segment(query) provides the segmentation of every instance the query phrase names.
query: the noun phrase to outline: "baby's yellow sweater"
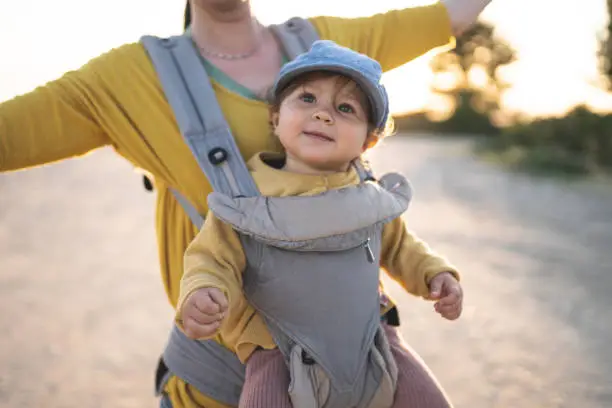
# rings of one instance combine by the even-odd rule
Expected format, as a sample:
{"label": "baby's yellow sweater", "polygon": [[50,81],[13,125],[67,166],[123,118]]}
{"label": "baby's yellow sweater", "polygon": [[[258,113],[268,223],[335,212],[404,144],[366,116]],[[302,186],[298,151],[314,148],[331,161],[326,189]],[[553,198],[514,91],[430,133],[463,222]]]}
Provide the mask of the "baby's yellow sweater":
{"label": "baby's yellow sweater", "polygon": [[[203,227],[185,253],[185,269],[180,288],[176,320],[181,328],[181,308],[188,296],[195,290],[208,287],[217,288],[224,292],[229,302],[229,310],[217,336],[217,340],[236,353],[244,363],[256,347],[274,348],[275,344],[262,319],[247,302],[242,291],[242,274],[246,266],[246,258],[238,235],[230,226],[209,213]],[[410,293],[424,297],[429,296],[428,283],[435,274],[447,271],[459,278],[457,270],[442,257],[431,251],[429,247],[408,231],[402,218],[397,218],[384,226],[381,250],[381,267]],[[311,175],[287,172],[268,165],[265,161],[281,155],[269,153],[256,155],[247,163],[262,196],[309,196],[359,183],[359,177],[354,170],[328,175]]]}

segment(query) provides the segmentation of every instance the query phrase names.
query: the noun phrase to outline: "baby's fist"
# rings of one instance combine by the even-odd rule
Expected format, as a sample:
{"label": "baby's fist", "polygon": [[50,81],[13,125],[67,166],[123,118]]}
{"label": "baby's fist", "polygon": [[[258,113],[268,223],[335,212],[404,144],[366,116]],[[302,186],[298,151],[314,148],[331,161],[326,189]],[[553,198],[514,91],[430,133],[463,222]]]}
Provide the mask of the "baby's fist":
{"label": "baby's fist", "polygon": [[462,310],[463,291],[461,286],[455,277],[450,272],[443,272],[433,277],[429,284],[430,288],[430,298],[437,301],[434,305],[435,310],[443,317],[449,320],[454,320],[460,317]]}
{"label": "baby's fist", "polygon": [[186,335],[192,339],[198,339],[210,337],[215,334],[220,327],[228,308],[228,300],[220,289],[207,287],[196,290],[189,295],[182,308],[181,314],[183,326]]}

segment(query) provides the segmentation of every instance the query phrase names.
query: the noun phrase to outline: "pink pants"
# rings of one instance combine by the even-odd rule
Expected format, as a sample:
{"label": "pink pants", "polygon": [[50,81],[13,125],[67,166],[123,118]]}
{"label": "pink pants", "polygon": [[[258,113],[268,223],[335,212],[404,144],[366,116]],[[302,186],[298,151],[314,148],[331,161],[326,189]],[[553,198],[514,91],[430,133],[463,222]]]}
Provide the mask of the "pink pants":
{"label": "pink pants", "polygon": [[[397,388],[393,408],[448,408],[452,407],[444,392],[432,374],[415,352],[408,347],[401,339],[395,327],[383,324],[394,357],[398,368],[398,375]],[[260,350],[253,353],[246,365],[246,377],[240,401],[239,408],[293,408],[288,396],[289,374],[280,350],[275,350]]]}

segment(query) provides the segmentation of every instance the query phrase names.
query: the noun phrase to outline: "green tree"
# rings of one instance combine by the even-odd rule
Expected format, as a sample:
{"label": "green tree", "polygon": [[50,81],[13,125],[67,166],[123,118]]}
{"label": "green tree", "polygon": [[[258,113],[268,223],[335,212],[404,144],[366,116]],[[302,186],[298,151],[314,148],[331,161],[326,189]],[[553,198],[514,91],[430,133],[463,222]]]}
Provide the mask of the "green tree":
{"label": "green tree", "polygon": [[604,86],[607,90],[612,91],[612,0],[607,0],[607,5],[608,23],[599,37],[599,51],[598,55],[599,59],[599,69],[603,79]]}

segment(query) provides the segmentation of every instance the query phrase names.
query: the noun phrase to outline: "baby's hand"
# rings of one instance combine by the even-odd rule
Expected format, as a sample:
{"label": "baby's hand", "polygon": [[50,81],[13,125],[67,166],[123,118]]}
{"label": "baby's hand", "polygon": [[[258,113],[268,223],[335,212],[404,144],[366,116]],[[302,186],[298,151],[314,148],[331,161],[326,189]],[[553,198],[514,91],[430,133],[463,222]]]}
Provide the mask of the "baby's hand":
{"label": "baby's hand", "polygon": [[184,331],[187,336],[192,339],[197,339],[209,337],[217,332],[228,308],[228,302],[223,292],[216,288],[201,288],[190,294],[183,305],[181,313]]}
{"label": "baby's hand", "polygon": [[463,292],[460,284],[450,272],[444,272],[434,276],[430,282],[430,299],[434,300],[438,300],[434,305],[435,310],[443,317],[449,320],[455,320],[461,315],[462,309]]}

